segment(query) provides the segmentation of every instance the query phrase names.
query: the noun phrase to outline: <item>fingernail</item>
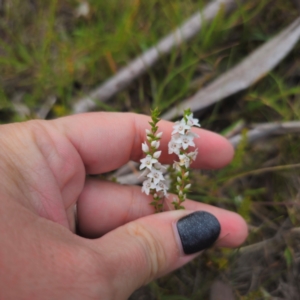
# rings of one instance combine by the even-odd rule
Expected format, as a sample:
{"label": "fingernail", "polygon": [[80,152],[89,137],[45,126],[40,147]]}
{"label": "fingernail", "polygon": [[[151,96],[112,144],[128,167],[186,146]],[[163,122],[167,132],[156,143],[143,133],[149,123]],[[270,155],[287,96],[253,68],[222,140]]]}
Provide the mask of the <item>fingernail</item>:
{"label": "fingernail", "polygon": [[210,247],[218,238],[220,233],[221,227],[219,222],[217,218],[213,215],[207,212],[203,211],[199,211],[188,215],[180,219],[177,223],[177,228],[183,249],[183,252],[188,255],[189,254],[193,254],[200,251]]}

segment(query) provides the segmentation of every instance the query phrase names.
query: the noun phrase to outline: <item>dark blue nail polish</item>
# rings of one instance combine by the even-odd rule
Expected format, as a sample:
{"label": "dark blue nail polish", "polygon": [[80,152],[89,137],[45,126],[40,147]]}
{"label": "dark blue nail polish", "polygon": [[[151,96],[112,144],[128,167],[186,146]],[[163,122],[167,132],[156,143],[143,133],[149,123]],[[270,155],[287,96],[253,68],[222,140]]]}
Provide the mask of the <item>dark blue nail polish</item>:
{"label": "dark blue nail polish", "polygon": [[177,228],[182,245],[184,253],[187,254],[193,254],[209,247],[218,239],[221,229],[220,224],[217,218],[211,214],[207,212],[203,211],[198,211],[184,217],[180,219],[177,223]]}

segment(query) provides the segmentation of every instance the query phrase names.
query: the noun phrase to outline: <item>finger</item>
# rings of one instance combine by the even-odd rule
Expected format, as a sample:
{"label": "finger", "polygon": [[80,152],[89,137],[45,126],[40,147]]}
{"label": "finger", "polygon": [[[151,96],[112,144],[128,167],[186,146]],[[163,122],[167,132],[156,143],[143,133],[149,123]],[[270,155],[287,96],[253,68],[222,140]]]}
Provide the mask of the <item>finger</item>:
{"label": "finger", "polygon": [[[154,213],[154,208],[148,204],[152,201],[151,196],[148,196],[141,192],[140,187],[134,186],[124,186],[114,183],[92,179],[87,181],[84,189],[78,201],[77,209],[79,224],[79,230],[84,236],[93,238],[101,236],[112,230],[129,222]],[[215,215],[221,224],[220,242],[219,246],[230,247],[235,247],[241,244],[245,239],[247,235],[247,226],[244,220],[238,214],[219,208],[209,205],[189,200],[183,203],[187,210],[194,211],[206,211]],[[165,203],[165,210],[172,210],[172,204],[173,198],[170,194]]]}
{"label": "finger", "polygon": [[[64,133],[75,147],[80,155],[84,163],[89,174],[94,174],[106,172],[113,170],[123,165],[130,160],[138,161],[143,155],[141,148],[141,143],[146,139],[145,130],[150,128],[149,122],[150,118],[146,116],[128,113],[90,113],[70,116],[52,121],[57,128]],[[192,130],[201,137],[194,140],[199,151],[199,155],[193,165],[196,168],[219,168],[225,165],[232,159],[233,153],[233,149],[230,143],[224,138],[214,133],[201,129],[196,128]],[[162,163],[172,163],[176,156],[167,155],[168,151],[167,147],[172,131],[172,123],[163,120],[158,123],[159,127],[159,131],[163,132],[161,143],[162,156],[161,157]]]}
{"label": "finger", "polygon": [[132,292],[141,286],[182,266],[191,260],[202,250],[210,246],[218,239],[220,225],[216,217],[206,212],[193,213],[181,210],[151,215],[126,224],[107,234],[99,239],[91,241],[92,246],[99,255],[99,268],[110,278],[109,285],[110,289],[114,291],[114,296],[110,295],[112,299],[127,299]]}

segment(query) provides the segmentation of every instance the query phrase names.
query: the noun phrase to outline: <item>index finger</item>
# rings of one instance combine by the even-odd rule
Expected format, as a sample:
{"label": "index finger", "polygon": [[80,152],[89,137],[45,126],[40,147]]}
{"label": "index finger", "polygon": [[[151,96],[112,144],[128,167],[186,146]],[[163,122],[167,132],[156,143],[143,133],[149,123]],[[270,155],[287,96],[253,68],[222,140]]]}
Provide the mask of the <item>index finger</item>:
{"label": "index finger", "polygon": [[[128,162],[129,160],[138,161],[144,156],[141,147],[141,143],[146,139],[145,129],[150,129],[149,121],[152,121],[148,116],[131,113],[113,113],[97,112],[74,115],[58,119],[53,121],[55,125],[70,141],[76,149],[81,157],[86,168],[87,173],[92,174],[97,174],[111,171],[116,169]],[[213,169],[222,167],[231,161],[233,154],[233,148],[229,142],[221,136],[203,129],[193,128],[193,131],[200,136],[194,141],[199,152],[196,160],[193,164],[193,168],[198,168]],[[159,129],[158,132],[163,132],[160,149],[162,152],[160,159],[162,164],[172,164],[177,157],[173,155],[168,155],[168,143],[171,137],[173,123],[162,120],[158,124]]]}

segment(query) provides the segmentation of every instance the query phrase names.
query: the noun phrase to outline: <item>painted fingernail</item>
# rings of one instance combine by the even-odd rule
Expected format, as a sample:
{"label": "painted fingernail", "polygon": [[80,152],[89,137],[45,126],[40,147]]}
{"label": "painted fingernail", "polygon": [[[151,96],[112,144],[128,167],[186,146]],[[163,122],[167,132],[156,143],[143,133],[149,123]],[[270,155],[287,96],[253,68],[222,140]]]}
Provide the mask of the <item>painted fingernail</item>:
{"label": "painted fingernail", "polygon": [[207,212],[203,211],[199,211],[188,215],[180,219],[177,223],[177,228],[183,249],[185,254],[193,254],[200,251],[210,247],[218,238],[220,233],[221,227],[219,222],[217,218],[211,214]]}

